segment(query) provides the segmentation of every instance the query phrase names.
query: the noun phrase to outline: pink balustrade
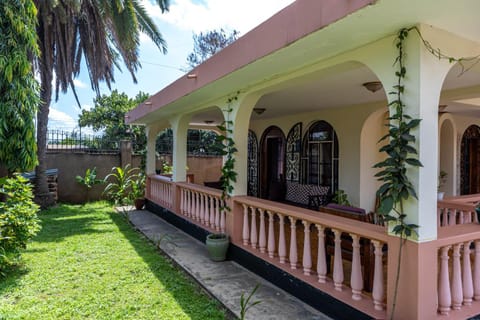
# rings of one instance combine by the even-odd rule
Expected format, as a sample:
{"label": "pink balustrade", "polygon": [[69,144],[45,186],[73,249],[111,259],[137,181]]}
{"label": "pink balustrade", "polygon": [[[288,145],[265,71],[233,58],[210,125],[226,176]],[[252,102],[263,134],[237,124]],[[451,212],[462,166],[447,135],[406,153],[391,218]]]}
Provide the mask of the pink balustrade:
{"label": "pink balustrade", "polygon": [[477,215],[475,210],[476,206],[476,202],[474,203],[460,199],[456,198],[451,198],[447,200],[442,200],[437,202],[438,218],[438,226],[442,228],[452,226],[459,224],[474,223],[478,223]]}
{"label": "pink balustrade", "polygon": [[463,224],[440,229],[438,239],[435,243],[438,250],[438,312],[442,315],[457,319],[466,318],[471,315],[480,313],[480,227],[476,224]]}
{"label": "pink balustrade", "polygon": [[177,191],[179,194],[179,206],[177,214],[181,215],[197,224],[202,226],[211,231],[226,233],[226,222],[225,203],[221,198],[221,193],[219,190],[189,183],[177,183]]}
{"label": "pink balustrade", "polygon": [[[271,263],[310,284],[371,315],[380,318],[385,317],[385,276],[384,272],[386,260],[384,246],[388,240],[384,227],[318,212],[251,197],[242,196],[233,198],[235,208],[234,212],[241,211],[241,239],[233,239],[233,242],[255,255]],[[369,272],[362,263],[366,258],[362,254],[360,242],[365,243],[366,240],[371,245],[374,253],[374,272],[372,293],[368,293],[363,290],[365,272]],[[351,261],[346,261],[343,257],[345,236],[351,241]],[[334,246],[333,261],[333,267],[328,250],[328,240],[333,237]]]}
{"label": "pink balustrade", "polygon": [[173,192],[174,184],[172,183],[170,178],[158,175],[152,175],[147,177],[147,187],[146,198],[168,209],[172,209],[174,205],[173,196]]}

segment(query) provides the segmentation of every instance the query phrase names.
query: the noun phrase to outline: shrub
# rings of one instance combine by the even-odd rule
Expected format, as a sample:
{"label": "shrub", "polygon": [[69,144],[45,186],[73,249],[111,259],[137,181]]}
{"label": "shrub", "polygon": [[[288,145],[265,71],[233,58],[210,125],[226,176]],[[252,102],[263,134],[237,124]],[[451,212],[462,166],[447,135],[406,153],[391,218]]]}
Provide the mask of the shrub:
{"label": "shrub", "polygon": [[125,205],[131,203],[132,199],[132,192],[136,181],[138,177],[139,168],[130,168],[130,165],[126,165],[124,168],[120,167],[113,167],[111,173],[105,177],[105,181],[109,180],[111,181],[106,187],[104,191],[108,198],[112,201],[117,205]]}
{"label": "shrub", "polygon": [[40,229],[39,221],[37,214],[39,208],[33,201],[33,193],[27,179],[19,175],[9,178],[4,178],[0,179],[0,194],[4,200],[0,202],[0,274],[4,274],[7,269],[18,263],[20,256],[21,250],[26,248],[27,243],[37,234]]}

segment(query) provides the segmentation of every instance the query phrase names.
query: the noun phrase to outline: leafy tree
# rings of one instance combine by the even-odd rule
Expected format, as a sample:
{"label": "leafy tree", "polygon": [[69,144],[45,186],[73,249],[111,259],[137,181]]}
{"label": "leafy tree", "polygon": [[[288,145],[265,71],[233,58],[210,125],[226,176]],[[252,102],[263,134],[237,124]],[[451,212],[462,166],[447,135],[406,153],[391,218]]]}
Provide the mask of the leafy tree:
{"label": "leafy tree", "polygon": [[31,169],[37,164],[36,152],[34,118],[39,99],[39,87],[32,71],[31,56],[38,55],[39,51],[35,30],[36,26],[36,15],[37,11],[32,0],[21,0],[17,1],[5,1],[0,7],[0,142],[0,162],[8,169],[9,173]]}
{"label": "leafy tree", "polygon": [[104,131],[104,136],[105,140],[118,140],[124,138],[132,139],[136,146],[135,150],[142,150],[146,145],[146,137],[144,127],[124,124],[125,114],[142,102],[148,99],[149,95],[143,92],[139,92],[134,99],[129,98],[125,93],[119,93],[116,89],[109,95],[103,95],[94,99],[94,107],[90,110],[83,110],[79,117],[79,125],[83,127],[87,126],[91,126],[94,131]]}
{"label": "leafy tree", "polygon": [[[57,100],[59,91],[66,92],[69,86],[76,97],[73,80],[79,73],[83,61],[87,67],[92,88],[99,95],[99,83],[104,81],[109,88],[114,79],[114,67],[118,68],[122,60],[136,83],[135,73],[141,65],[138,59],[140,39],[140,31],[148,35],[161,51],[166,52],[166,44],[159,31],[140,0],[59,0],[53,1],[33,0],[38,9],[38,42],[41,53],[40,58],[36,59],[41,82],[41,100],[37,117],[37,152],[39,164],[36,168],[36,199],[44,207],[53,204],[53,200],[49,192],[45,173],[46,167],[46,145],[49,107],[51,101],[53,88],[52,83],[54,73],[56,75],[55,90]],[[169,0],[155,0],[163,12],[168,10]]]}
{"label": "leafy tree", "polygon": [[190,68],[194,68],[221,50],[228,45],[233,42],[238,38],[239,32],[234,30],[228,34],[223,28],[219,30],[214,30],[203,33],[198,34],[194,34],[193,37],[194,45],[193,52],[188,55],[187,59],[187,63]]}

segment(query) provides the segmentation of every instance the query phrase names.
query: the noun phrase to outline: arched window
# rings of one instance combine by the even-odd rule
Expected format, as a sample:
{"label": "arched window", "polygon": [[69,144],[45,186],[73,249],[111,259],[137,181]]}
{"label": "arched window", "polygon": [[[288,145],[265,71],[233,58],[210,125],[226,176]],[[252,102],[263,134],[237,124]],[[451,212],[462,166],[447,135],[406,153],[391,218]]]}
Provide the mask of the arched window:
{"label": "arched window", "polygon": [[333,194],[338,188],[338,142],[336,133],[332,126],[325,121],[319,121],[312,124],[306,133],[303,140],[302,157],[302,173],[303,183],[308,184],[329,186]]}
{"label": "arched window", "polygon": [[472,194],[480,192],[480,127],[476,125],[470,125],[465,132],[462,138],[461,145],[461,194]]}

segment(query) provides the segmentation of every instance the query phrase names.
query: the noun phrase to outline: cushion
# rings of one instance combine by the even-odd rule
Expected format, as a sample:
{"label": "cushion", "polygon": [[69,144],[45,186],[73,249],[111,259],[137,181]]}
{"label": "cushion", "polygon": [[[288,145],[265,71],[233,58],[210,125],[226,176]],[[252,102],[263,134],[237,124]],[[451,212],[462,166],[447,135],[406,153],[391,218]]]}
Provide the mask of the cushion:
{"label": "cushion", "polygon": [[296,182],[287,181],[286,184],[287,188],[286,193],[285,200],[288,201],[305,205],[309,205],[309,195],[327,195],[329,190],[329,186],[321,186],[306,184],[300,184]]}

